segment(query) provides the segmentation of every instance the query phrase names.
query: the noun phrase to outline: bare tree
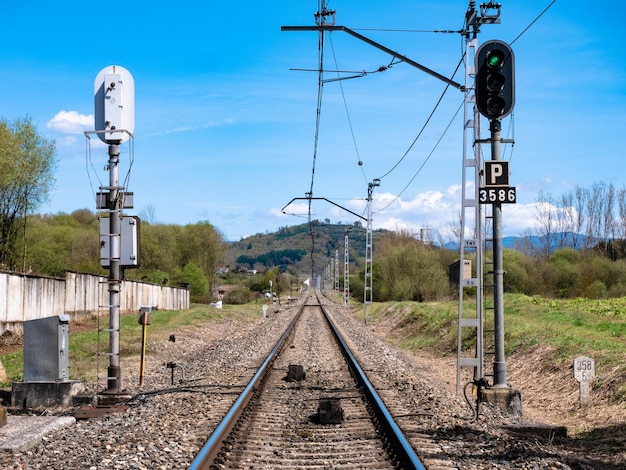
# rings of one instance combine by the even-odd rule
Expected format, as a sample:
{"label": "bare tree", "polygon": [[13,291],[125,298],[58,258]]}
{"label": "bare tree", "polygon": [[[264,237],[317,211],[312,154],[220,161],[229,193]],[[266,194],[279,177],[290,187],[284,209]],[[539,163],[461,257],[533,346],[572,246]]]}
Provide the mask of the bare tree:
{"label": "bare tree", "polygon": [[537,247],[533,243],[533,237],[534,233],[530,228],[520,233],[520,238],[516,241],[514,245],[514,249],[524,254],[529,257],[533,257],[539,254],[537,252]]}
{"label": "bare tree", "polygon": [[557,212],[558,236],[559,239],[558,244],[560,248],[567,246],[571,246],[575,244],[574,240],[578,238],[576,232],[578,230],[577,223],[578,215],[574,205],[574,195],[572,191],[568,191],[561,196],[561,206]]}
{"label": "bare tree", "polygon": [[616,198],[614,185],[611,183],[607,187],[605,184],[604,210],[603,221],[603,241],[608,243],[610,240],[615,238],[615,217],[614,219],[615,202]]}
{"label": "bare tree", "polygon": [[144,207],[138,214],[142,221],[153,225],[157,223],[156,213],[156,209],[153,204],[149,204],[149,205]]}
{"label": "bare tree", "polygon": [[[572,242],[572,248],[576,249],[579,248],[580,234],[583,233],[583,228],[586,222],[586,212],[585,212],[587,192],[581,187],[577,185],[574,189],[573,200],[573,206],[576,212],[575,226],[573,233],[575,234]],[[584,245],[588,242],[583,241]]]}
{"label": "bare tree", "polygon": [[616,229],[616,236],[622,240],[626,239],[626,188],[622,187],[622,189],[618,190],[616,195],[617,200],[618,218],[615,225]]}
{"label": "bare tree", "polygon": [[438,234],[438,241],[441,246],[444,246],[449,244],[453,244],[455,249],[459,249],[461,241],[462,234],[461,233],[461,219],[462,215],[460,213],[458,218],[454,217],[452,221],[446,226],[439,229]]}
{"label": "bare tree", "polygon": [[613,185],[602,182],[596,182],[593,185],[587,197],[587,212],[588,220],[586,233],[588,240],[588,245],[595,245],[598,241],[607,242],[614,237],[615,231],[615,222],[614,218],[615,202],[615,189]]}
{"label": "bare tree", "polygon": [[539,239],[543,247],[542,252],[546,259],[550,256],[554,239],[555,219],[555,207],[553,198],[551,194],[540,192],[537,198],[535,208],[538,224],[538,233]]}
{"label": "bare tree", "polygon": [[603,207],[604,187],[602,183],[595,183],[589,191],[586,200],[586,209],[588,220],[586,227],[586,242],[585,244],[587,248],[593,246],[601,236],[603,223]]}

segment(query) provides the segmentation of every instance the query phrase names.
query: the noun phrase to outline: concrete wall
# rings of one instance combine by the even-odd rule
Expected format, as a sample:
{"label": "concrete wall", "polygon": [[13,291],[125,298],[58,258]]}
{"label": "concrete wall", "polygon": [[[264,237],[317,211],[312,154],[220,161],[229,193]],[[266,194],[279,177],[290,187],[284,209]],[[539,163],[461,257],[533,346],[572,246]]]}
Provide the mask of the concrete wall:
{"label": "concrete wall", "polygon": [[[67,272],[65,279],[34,276],[0,272],[0,335],[9,330],[22,333],[22,321],[52,316],[66,314],[72,318],[99,313],[108,313],[108,308],[109,298],[107,278],[88,274]],[[169,287],[126,280],[122,282],[120,296],[120,309],[121,313],[138,312],[141,306],[149,306],[163,310],[187,309],[190,305],[188,289],[179,287]]]}

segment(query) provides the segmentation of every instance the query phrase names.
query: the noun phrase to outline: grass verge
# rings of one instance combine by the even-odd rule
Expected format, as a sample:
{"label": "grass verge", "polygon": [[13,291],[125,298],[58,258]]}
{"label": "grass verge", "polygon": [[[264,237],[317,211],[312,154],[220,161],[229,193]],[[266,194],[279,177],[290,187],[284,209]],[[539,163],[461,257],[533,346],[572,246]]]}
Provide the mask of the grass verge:
{"label": "grass verge", "polygon": [[[193,304],[190,309],[184,310],[164,311],[156,310],[152,312],[152,320],[147,329],[149,339],[147,353],[160,340],[167,340],[170,334],[175,334],[179,329],[229,320],[234,320],[243,322],[252,321],[262,314],[261,305],[252,303],[244,305],[226,305],[221,309],[202,304]],[[93,317],[70,320],[69,347],[70,379],[94,379],[98,352],[108,352],[109,333],[98,333],[98,329],[108,328],[108,315],[99,318]],[[120,353],[121,357],[140,355],[142,343],[142,326],[138,322],[138,315],[133,313],[120,316]],[[11,382],[23,380],[23,348],[17,345],[11,352],[0,356]],[[106,367],[106,357],[101,359],[101,367]],[[0,387],[10,387],[11,383],[0,383]]]}

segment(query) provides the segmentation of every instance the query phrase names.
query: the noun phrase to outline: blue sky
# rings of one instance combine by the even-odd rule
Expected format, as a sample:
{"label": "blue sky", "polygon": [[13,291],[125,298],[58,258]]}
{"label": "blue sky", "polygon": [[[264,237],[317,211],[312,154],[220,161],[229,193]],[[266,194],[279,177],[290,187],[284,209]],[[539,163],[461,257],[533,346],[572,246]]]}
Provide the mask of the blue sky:
{"label": "blue sky", "polygon": [[[318,36],[316,32],[280,32],[283,25],[313,25],[317,0],[279,0],[272,2],[112,2],[10,2],[3,7],[0,116],[9,121],[29,115],[44,135],[57,141],[58,166],[55,191],[40,212],[55,213],[95,207],[94,192],[108,182],[106,146],[92,140],[88,163],[85,130],[93,129],[93,86],[98,71],[112,64],[128,68],[135,81],[134,160],[127,189],[135,193],[133,215],[151,209],[158,223],[186,224],[209,220],[230,240],[305,222],[306,207],[289,206],[287,215],[280,211],[292,198],[303,198],[311,186],[316,125],[317,73],[293,70],[318,68]],[[619,35],[626,13],[626,7],[619,1],[604,2],[600,8],[578,0],[558,0],[526,33],[514,40],[552,1],[502,2],[501,25],[484,25],[478,40],[499,39],[513,43],[516,59],[516,105],[513,117],[502,120],[503,137],[515,137],[515,146],[502,147],[502,157],[510,161],[511,184],[517,187],[517,204],[503,207],[504,235],[526,232],[534,223],[534,204],[540,191],[558,196],[577,185],[587,187],[605,180],[620,188],[626,184],[626,58]],[[357,213],[364,213],[367,183],[386,174],[409,148],[444,90],[446,84],[406,64],[395,63],[387,71],[324,85],[313,187],[313,197],[326,198]],[[421,137],[394,171],[383,177],[373,196],[374,227],[443,230],[459,217],[462,158],[462,112],[453,118],[463,99],[462,93],[451,87]],[[376,2],[349,0],[329,0],[328,7],[336,10],[336,24],[346,26],[446,76],[452,76],[465,48],[460,35],[417,31],[460,30],[468,4],[466,0]],[[324,60],[327,70],[373,71],[392,62],[392,57],[340,31],[327,38]],[[313,217],[352,224],[357,218],[325,202],[313,203]],[[130,167],[130,145],[122,146],[120,173],[124,176]],[[414,177],[411,184],[394,204],[383,210]],[[463,82],[462,68],[453,79]]]}

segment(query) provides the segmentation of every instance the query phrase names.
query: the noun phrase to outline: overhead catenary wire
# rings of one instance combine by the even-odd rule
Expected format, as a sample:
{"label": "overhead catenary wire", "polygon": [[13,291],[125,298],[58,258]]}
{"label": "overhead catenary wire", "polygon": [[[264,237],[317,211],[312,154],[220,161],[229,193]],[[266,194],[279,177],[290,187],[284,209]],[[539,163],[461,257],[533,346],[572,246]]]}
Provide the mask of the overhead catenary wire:
{"label": "overhead catenary wire", "polygon": [[[337,78],[324,80],[324,62],[325,32],[320,29],[318,46],[319,58],[318,81],[318,95],[315,138],[310,190],[307,194],[309,201],[308,217],[310,222],[311,218],[316,159],[318,145],[323,87],[324,83],[330,81],[339,81],[349,126],[359,165],[363,166],[348,108],[347,102],[341,81],[347,79],[365,76],[366,72],[354,72],[355,76],[341,77],[339,67],[336,67]],[[413,148],[423,133],[442,101],[448,89],[448,84],[419,132],[407,150],[393,166],[378,179],[384,178],[396,170]],[[465,30],[408,30],[373,28],[357,28],[361,30],[390,31],[399,32],[445,33],[464,34]],[[404,193],[432,156],[434,151],[449,128],[450,123],[434,148],[407,184],[394,200],[378,212],[387,208]],[[327,10],[328,1],[319,0],[318,4],[319,8],[316,18],[317,24],[326,23],[326,16],[334,16],[334,11]],[[511,43],[517,41],[557,0],[553,0]],[[466,59],[463,53],[453,77]],[[509,132],[514,133],[514,122],[512,118],[509,124]],[[337,61],[332,41],[329,36],[333,50],[333,55],[336,65]],[[364,169],[360,169],[366,182],[367,180]],[[460,110],[460,106],[452,118],[451,123]]]}
{"label": "overhead catenary wire", "polygon": [[[310,260],[311,262],[311,276],[315,275],[315,262],[313,254],[315,250],[315,234],[313,229],[311,220],[312,208],[313,192],[315,176],[315,167],[316,163],[318,146],[321,117],[321,111],[324,80],[324,66],[325,31],[320,30],[318,36],[318,88],[316,108],[316,119],[314,139],[313,160],[312,164],[310,190],[307,194],[308,200],[308,224],[312,243]],[[326,15],[331,13],[327,9],[325,0],[319,0],[318,5],[318,14],[319,22],[324,23],[326,19]]]}
{"label": "overhead catenary wire", "polygon": [[[365,182],[367,183],[367,177],[366,177],[359,151],[351,121],[350,116],[342,83],[340,80],[339,84],[342,97],[347,118],[352,140],[358,160],[358,165],[360,169]],[[331,39],[330,43],[334,61],[337,68],[338,68],[336,55],[334,49],[333,44]],[[339,73],[336,74],[339,76]]]}
{"label": "overhead catenary wire", "polygon": [[454,121],[459,112],[463,106],[463,101],[459,106],[433,148],[409,181],[404,187],[389,203],[379,210],[375,211],[375,213],[379,213],[385,210],[392,205],[395,201],[399,199],[412,183],[424,167],[431,157],[444,137]]}
{"label": "overhead catenary wire", "polygon": [[535,22],[539,20],[541,16],[547,12],[553,5],[556,1],[557,0],[552,0],[550,4],[532,21],[531,21],[527,27],[518,34],[510,43],[511,46],[513,44],[522,36],[533,26]]}
{"label": "overhead catenary wire", "polygon": [[[383,179],[394,171],[406,157],[410,152],[425,130],[438,108],[442,101],[450,86],[447,83],[443,91],[429,115],[415,138],[408,148],[398,161],[393,165],[393,167],[384,174],[377,179]],[[462,56],[461,59],[457,65],[452,76],[454,77],[462,64],[464,60],[464,56]]]}
{"label": "overhead catenary wire", "polygon": [[[527,26],[508,44],[512,45],[519,39],[556,3],[556,0],[552,0]],[[509,122],[507,133],[507,139],[509,136],[514,143],[515,140],[515,132],[514,113],[513,113]],[[513,156],[514,144],[512,144],[510,148],[508,160],[511,161]]]}
{"label": "overhead catenary wire", "polygon": [[[511,46],[526,33],[547,11],[555,4],[557,0],[552,0],[528,25],[528,26],[521,31],[510,43]],[[511,118],[507,132],[507,139],[511,135],[511,140],[515,141],[515,137],[514,112],[511,116]],[[509,157],[509,161],[511,161],[513,156],[514,144],[510,148]]]}

